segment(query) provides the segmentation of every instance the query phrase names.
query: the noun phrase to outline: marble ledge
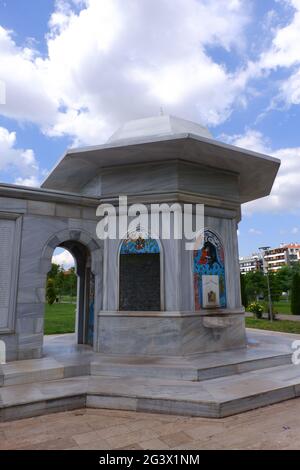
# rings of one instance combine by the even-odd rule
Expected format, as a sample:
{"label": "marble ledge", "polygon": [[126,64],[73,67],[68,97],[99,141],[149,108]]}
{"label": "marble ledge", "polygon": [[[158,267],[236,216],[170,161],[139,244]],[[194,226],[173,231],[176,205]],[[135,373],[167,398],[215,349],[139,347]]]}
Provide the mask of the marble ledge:
{"label": "marble ledge", "polygon": [[208,309],[204,310],[195,312],[191,311],[106,311],[102,310],[96,315],[99,317],[154,317],[158,318],[177,317],[211,317],[220,318],[236,316],[245,316],[245,311],[243,307],[238,309]]}

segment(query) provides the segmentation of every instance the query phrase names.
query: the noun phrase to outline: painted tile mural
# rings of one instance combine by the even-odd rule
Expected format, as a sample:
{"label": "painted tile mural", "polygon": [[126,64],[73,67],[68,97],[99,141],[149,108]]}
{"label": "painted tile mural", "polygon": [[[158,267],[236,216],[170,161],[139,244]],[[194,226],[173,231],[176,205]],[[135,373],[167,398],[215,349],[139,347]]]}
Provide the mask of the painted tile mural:
{"label": "painted tile mural", "polygon": [[205,230],[202,247],[198,250],[194,250],[193,265],[194,288],[195,300],[195,310],[197,311],[203,309],[203,281],[202,276],[218,276],[219,282],[219,307],[226,308],[226,292],[225,277],[224,254],[223,246],[216,234],[209,230]]}
{"label": "painted tile mural", "polygon": [[148,238],[144,238],[140,236],[140,237],[132,239],[128,239],[124,240],[122,244],[120,253],[121,255],[134,254],[145,254],[149,253],[154,254],[160,254],[160,249],[158,244],[155,239]]}

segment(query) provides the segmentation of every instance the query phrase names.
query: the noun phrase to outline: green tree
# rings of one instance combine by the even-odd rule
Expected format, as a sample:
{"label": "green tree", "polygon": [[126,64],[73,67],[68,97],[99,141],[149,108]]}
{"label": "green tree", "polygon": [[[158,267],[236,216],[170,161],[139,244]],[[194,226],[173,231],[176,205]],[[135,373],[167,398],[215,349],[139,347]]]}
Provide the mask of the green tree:
{"label": "green tree", "polygon": [[[269,275],[270,288],[271,294],[271,299],[276,302],[280,300],[283,291],[282,288],[282,284],[281,284],[277,273],[270,272],[268,275]],[[267,288],[264,292],[265,299],[268,295]]]}
{"label": "green tree", "polygon": [[61,269],[59,265],[55,263],[52,263],[51,266],[51,268],[48,274],[48,278],[55,280],[55,279],[60,271]]}
{"label": "green tree", "polygon": [[248,297],[248,301],[254,301],[258,300],[259,297],[264,294],[266,287],[266,279],[264,275],[261,271],[253,271],[249,272],[244,275],[245,279],[245,287],[246,293]]}
{"label": "green tree", "polygon": [[291,290],[292,282],[293,275],[297,268],[294,268],[290,266],[284,266],[278,270],[276,274],[278,285],[280,288],[282,292],[288,292]]}
{"label": "green tree", "polygon": [[49,278],[48,277],[46,291],[46,296],[47,302],[50,306],[51,305],[55,302],[56,298],[56,292],[53,279]]}
{"label": "green tree", "polygon": [[292,281],[291,298],[291,310],[292,314],[296,315],[300,315],[300,273],[296,272],[293,277]]}

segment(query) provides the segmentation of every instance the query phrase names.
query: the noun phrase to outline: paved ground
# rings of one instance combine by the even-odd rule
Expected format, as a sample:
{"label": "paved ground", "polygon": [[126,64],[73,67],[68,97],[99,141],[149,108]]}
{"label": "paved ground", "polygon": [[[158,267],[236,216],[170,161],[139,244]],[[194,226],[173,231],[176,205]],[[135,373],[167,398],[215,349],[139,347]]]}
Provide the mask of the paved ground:
{"label": "paved ground", "polygon": [[65,449],[69,450],[86,449],[108,450],[113,449],[268,449],[300,449],[300,398],[275,405],[219,420],[161,415],[119,411],[87,409],[49,415],[0,424],[0,449],[30,449],[34,450],[45,449]]}

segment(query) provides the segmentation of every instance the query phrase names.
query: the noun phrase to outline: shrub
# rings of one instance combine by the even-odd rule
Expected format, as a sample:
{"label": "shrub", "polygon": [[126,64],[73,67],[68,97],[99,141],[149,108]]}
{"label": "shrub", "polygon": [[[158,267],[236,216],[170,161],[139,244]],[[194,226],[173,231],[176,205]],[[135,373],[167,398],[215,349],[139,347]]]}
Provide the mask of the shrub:
{"label": "shrub", "polygon": [[55,302],[56,298],[56,291],[54,285],[54,283],[52,279],[48,279],[47,281],[46,296],[47,302],[50,306],[51,305]]}
{"label": "shrub", "polygon": [[263,312],[263,306],[258,302],[254,302],[249,305],[248,310],[254,314],[257,319],[258,319],[262,318]]}

